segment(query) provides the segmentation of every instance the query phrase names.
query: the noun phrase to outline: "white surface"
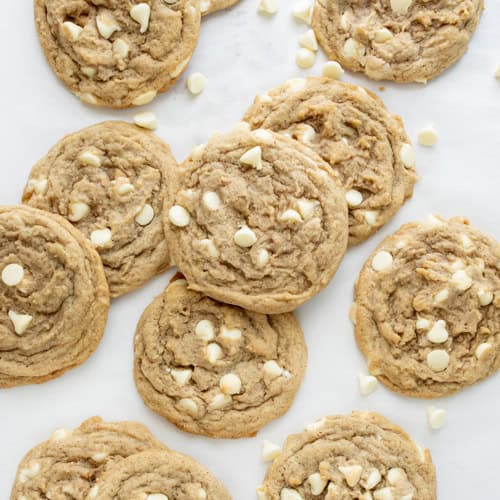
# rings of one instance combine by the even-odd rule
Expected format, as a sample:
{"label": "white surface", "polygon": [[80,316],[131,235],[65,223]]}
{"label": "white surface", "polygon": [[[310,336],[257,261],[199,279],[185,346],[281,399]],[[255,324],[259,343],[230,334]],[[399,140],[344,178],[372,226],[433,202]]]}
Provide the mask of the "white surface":
{"label": "white surface", "polygon": [[[261,445],[264,438],[281,444],[289,433],[300,431],[305,423],[324,415],[360,409],[377,410],[407,430],[417,442],[430,448],[437,468],[440,499],[466,500],[497,497],[500,404],[498,375],[455,396],[433,403],[448,410],[448,424],[439,432],[428,430],[425,412],[429,402],[400,397],[381,387],[364,399],[359,393],[356,374],[366,366],[355,344],[348,315],[354,280],[364,260],[379,241],[404,223],[432,212],[448,216],[466,214],[475,226],[499,238],[500,134],[500,83],[493,78],[494,68],[500,61],[498,30],[500,2],[491,0],[468,53],[456,66],[426,86],[387,86],[382,95],[391,111],[402,115],[414,143],[420,128],[433,121],[441,137],[437,147],[428,150],[417,145],[419,181],[412,199],[382,231],[363,245],[349,251],[335,278],[327,290],[298,311],[309,345],[309,367],[301,390],[288,415],[264,428],[256,439],[217,441],[183,434],[146,408],[135,389],[132,377],[132,337],[137,320],[151,299],[162,290],[171,274],[157,278],[141,290],[113,302],[104,339],[96,354],[80,367],[49,384],[0,391],[0,498],[7,499],[18,463],[26,451],[44,439],[56,428],[76,426],[87,417],[96,414],[108,419],[135,419],[144,423],[171,448],[190,454],[209,467],[227,486],[236,500],[254,500],[256,486],[264,479],[265,467],[261,460]],[[182,160],[193,145],[204,142],[215,129],[226,130],[238,121],[255,95],[292,77],[321,74],[322,53],[312,70],[299,71],[294,62],[299,34],[307,29],[291,17],[292,1],[283,0],[275,18],[265,18],[256,13],[257,0],[244,0],[232,10],[205,18],[197,51],[187,71],[175,88],[144,109],[154,111],[160,120],[159,135],[170,143],[178,160]],[[31,166],[64,134],[108,118],[131,120],[137,109],[124,112],[86,108],[59,83],[44,60],[33,28],[31,0],[6,2],[0,21],[0,42],[2,47],[0,201],[4,205],[18,203]],[[184,86],[188,74],[198,70],[208,77],[208,87],[199,97],[191,97]],[[375,91],[379,85],[346,73],[345,80],[364,84]]]}

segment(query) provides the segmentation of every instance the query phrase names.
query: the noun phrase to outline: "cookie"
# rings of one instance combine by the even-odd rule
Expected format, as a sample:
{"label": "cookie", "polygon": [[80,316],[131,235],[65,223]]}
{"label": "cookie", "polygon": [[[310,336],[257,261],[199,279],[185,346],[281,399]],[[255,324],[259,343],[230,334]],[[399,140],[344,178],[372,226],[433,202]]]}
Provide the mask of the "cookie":
{"label": "cookie", "polygon": [[11,500],[40,500],[44,499],[63,500],[69,498],[86,500],[87,496],[101,476],[118,463],[129,456],[150,450],[163,450],[167,449],[142,425],[135,422],[126,422],[108,423],[96,416],[85,421],[75,430],[60,429],[54,432],[50,439],[33,448],[21,461],[11,495]]}
{"label": "cookie", "polygon": [[166,218],[166,233],[171,245],[172,257],[192,288],[220,301],[265,314],[275,314],[291,311],[323,289],[333,277],[346,249],[348,232],[346,200],[336,175],[313,151],[293,140],[266,130],[249,131],[242,126],[229,134],[213,136],[205,146],[196,148],[182,166],[170,198],[172,202]]}
{"label": "cookie", "polygon": [[484,7],[483,0],[333,0],[316,0],[313,15],[312,25],[319,43],[329,58],[338,61],[346,68],[352,71],[365,73],[369,78],[376,80],[392,80],[400,83],[417,82],[423,83],[437,76],[462,57],[477,26]]}
{"label": "cookie", "polygon": [[187,66],[197,43],[200,23],[200,11],[199,0],[149,0],[145,2],[122,2],[115,0],[35,0],[35,20],[39,38],[48,62],[61,81],[86,104],[122,108],[146,104],[173,85]]}
{"label": "cookie", "polygon": [[33,168],[23,195],[23,202],[40,209],[59,214],[67,219],[90,240],[101,256],[112,296],[116,297],[139,287],[154,276],[168,268],[170,264],[167,241],[164,234],[162,217],[169,172],[177,165],[168,146],[151,132],[123,122],[105,122],[68,135],[56,144]]}
{"label": "cookie", "polygon": [[267,423],[285,413],[291,405],[303,378],[307,360],[307,350],[300,325],[292,313],[267,316],[217,302],[195,291],[189,290],[185,279],[177,279],[170,284],[162,295],[158,296],[142,315],[135,335],[135,379],[137,387],[146,405],[181,429],[192,433],[221,438],[235,438],[253,436]]}
{"label": "cookie", "polygon": [[448,395],[477,382],[494,373],[500,368],[500,243],[470,227],[467,220],[462,218],[443,219],[431,216],[428,221],[406,224],[380,244],[363,267],[356,288],[354,309],[356,340],[367,360],[370,372],[391,389],[404,395],[422,398],[434,398]]}
{"label": "cookie", "polygon": [[106,323],[109,306],[109,293],[101,261],[98,255],[81,234],[62,218],[30,207],[15,206],[11,207],[0,207],[0,388],[45,382],[61,375],[68,370],[80,365],[95,351],[102,337]]}
{"label": "cookie", "polygon": [[134,499],[155,500],[173,499],[178,500],[231,500],[231,497],[225,487],[204,467],[191,457],[170,451],[148,451],[130,456],[109,469],[102,477],[86,499],[91,500]]}
{"label": "cookie", "polygon": [[253,128],[265,128],[290,136],[315,150],[337,173],[346,192],[346,197],[349,207],[349,244],[354,245],[364,241],[390,220],[408,198],[412,196],[416,176],[415,169],[415,155],[400,117],[390,114],[379,97],[364,88],[330,79],[313,77],[304,79],[294,79],[256,98],[243,119]]}
{"label": "cookie", "polygon": [[232,6],[239,2],[239,0],[199,0],[200,6],[201,15],[204,16],[220,10],[222,10]]}
{"label": "cookie", "polygon": [[289,437],[286,442],[282,453],[269,468],[264,483],[258,490],[261,500],[302,500],[314,498],[329,500],[345,499],[374,500],[433,500],[437,499],[435,470],[428,450],[424,450],[417,446],[403,430],[376,413],[354,412],[346,416],[328,416],[306,427],[306,431]]}

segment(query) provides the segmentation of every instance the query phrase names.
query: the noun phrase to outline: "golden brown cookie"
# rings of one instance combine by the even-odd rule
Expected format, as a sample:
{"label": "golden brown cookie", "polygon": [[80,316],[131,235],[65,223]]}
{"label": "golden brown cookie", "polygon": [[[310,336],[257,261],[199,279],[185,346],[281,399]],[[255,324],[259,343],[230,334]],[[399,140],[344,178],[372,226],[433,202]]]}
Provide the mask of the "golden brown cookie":
{"label": "golden brown cookie", "polygon": [[354,412],[346,416],[328,416],[306,427],[304,432],[290,436],[287,440],[282,453],[269,468],[264,483],[258,490],[260,500],[308,500],[313,498],[328,500],[346,499],[369,500],[433,500],[437,499],[435,470],[428,450],[424,450],[417,446],[403,430],[376,413]]}
{"label": "golden brown cookie", "polygon": [[0,388],[39,383],[52,379],[81,364],[95,351],[102,337],[106,323],[109,304],[109,293],[101,261],[97,253],[80,233],[61,217],[26,206],[0,207]]}
{"label": "golden brown cookie", "polygon": [[307,351],[300,325],[292,313],[267,316],[220,303],[189,289],[184,279],[177,279],[170,284],[162,295],[158,296],[142,315],[135,335],[135,381],[142,398],[150,408],[187,432],[222,438],[235,438],[255,435],[262,427],[288,410],[302,381],[307,361]]}
{"label": "golden brown cookie", "polygon": [[330,59],[334,59],[351,71],[362,72],[374,80],[392,80],[403,83],[412,82],[425,82],[437,76],[462,57],[477,26],[483,10],[483,0],[316,0],[313,15],[313,27],[320,44]]}
{"label": "golden brown cookie", "polygon": [[154,438],[147,428],[137,422],[126,422],[108,423],[96,416],[85,421],[76,430],[59,429],[52,434],[51,438],[32,449],[21,461],[10,497],[11,500],[44,500],[89,499],[88,495],[102,475],[128,457],[149,450],[166,450],[165,446]]}
{"label": "golden brown cookie", "polygon": [[380,244],[363,267],[356,288],[354,309],[356,337],[359,347],[367,359],[370,372],[391,389],[409,396],[431,398],[449,395],[494,373],[500,368],[500,246],[498,242],[469,226],[467,219],[457,218],[446,220],[432,216],[425,222],[407,223]]}
{"label": "golden brown cookie", "polygon": [[192,288],[220,301],[265,314],[275,314],[293,310],[323,289],[333,277],[346,249],[348,228],[345,196],[335,173],[310,149],[293,140],[266,130],[249,131],[245,128],[240,127],[229,134],[213,136],[206,146],[196,148],[179,169],[179,175],[171,190],[171,206],[166,215],[166,233],[171,245],[172,257]]}
{"label": "golden brown cookie", "polygon": [[240,0],[199,0],[200,6],[201,15],[204,16],[220,10],[228,8],[236,4]]}
{"label": "golden brown cookie", "polygon": [[148,0],[144,2],[115,0],[35,0],[35,19],[39,38],[49,64],[64,84],[85,103],[116,108],[124,108],[148,103],[175,83],[188,64],[197,42],[200,22],[200,11],[199,0]]}
{"label": "golden brown cookie", "polygon": [[362,242],[387,223],[412,194],[416,178],[415,167],[415,155],[400,117],[390,114],[380,98],[364,88],[330,79],[313,77],[304,79],[294,79],[257,97],[243,118],[253,128],[264,128],[290,136],[316,151],[337,173],[346,192],[346,197],[349,207],[349,244],[354,245]]}
{"label": "golden brown cookie", "polygon": [[162,216],[167,189],[169,172],[177,166],[168,146],[151,132],[125,122],[105,122],[84,129],[63,138],[33,167],[23,195],[23,202],[37,208],[58,214],[66,218],[89,239],[102,258],[112,297],[118,296],[138,288],[150,279],[168,268],[170,264],[167,240],[165,239]]}

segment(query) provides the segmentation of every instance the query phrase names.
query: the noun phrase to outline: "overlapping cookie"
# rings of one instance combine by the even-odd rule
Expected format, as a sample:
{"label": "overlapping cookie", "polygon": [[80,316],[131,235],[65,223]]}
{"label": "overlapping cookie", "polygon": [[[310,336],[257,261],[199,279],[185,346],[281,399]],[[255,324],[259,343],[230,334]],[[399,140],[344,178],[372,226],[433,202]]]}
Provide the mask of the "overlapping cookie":
{"label": "overlapping cookie", "polygon": [[101,261],[97,253],[83,235],[61,217],[26,206],[0,207],[0,388],[44,382],[59,376],[68,370],[82,364],[96,349],[102,337],[106,323],[109,304],[109,293]]}
{"label": "overlapping cookie", "polygon": [[361,87],[325,78],[309,78],[305,79],[294,79],[257,97],[243,118],[253,128],[265,128],[290,136],[311,148],[327,162],[338,175],[345,190],[349,209],[349,244],[354,245],[363,241],[388,222],[413,192],[413,186],[416,180],[415,165],[415,154],[400,117],[390,114],[378,96]]}
{"label": "overlapping cookie", "polygon": [[35,0],[35,19],[40,41],[48,61],[54,71],[64,84],[85,103],[118,108],[142,105],[151,101],[160,93],[172,86],[187,66],[198,40],[200,21],[200,0],[148,0],[144,2],[125,2],[113,0],[102,0],[98,2],[89,0]]}
{"label": "overlapping cookie", "polygon": [[355,412],[347,416],[330,416],[306,427],[305,432],[290,436],[286,441],[283,452],[269,467],[264,483],[258,490],[259,500],[304,500],[314,498],[329,500],[345,499],[374,500],[433,500],[437,499],[435,470],[428,450],[424,450],[417,446],[404,431],[378,414],[365,412]]}
{"label": "overlapping cookie", "polygon": [[380,244],[363,267],[356,286],[355,301],[356,342],[367,359],[370,372],[391,389],[406,395],[425,398],[445,396],[472,384],[498,371],[500,367],[500,246],[498,242],[469,226],[466,219],[458,218],[447,220],[432,216],[427,221],[406,224]]}
{"label": "overlapping cookie", "polygon": [[170,266],[168,246],[163,227],[163,215],[169,172],[177,166],[168,146],[151,132],[123,122],[105,122],[84,129],[63,138],[33,167],[23,195],[23,202],[37,208],[58,214],[66,218],[89,239],[101,256],[112,296],[116,297],[137,288]]}
{"label": "overlapping cookie", "polygon": [[266,130],[247,131],[243,126],[228,134],[213,136],[206,145],[196,148],[180,168],[178,177],[171,189],[171,205],[166,215],[166,233],[171,245],[172,257],[192,288],[217,300],[265,314],[273,314],[291,311],[323,289],[333,277],[346,249],[347,241],[347,208],[344,193],[333,170],[310,149],[291,139]]}
{"label": "overlapping cookie", "polygon": [[299,323],[291,313],[267,316],[217,302],[195,291],[189,290],[185,279],[176,279],[167,288],[145,311],[139,323],[135,338],[135,381],[142,398],[149,407],[185,431],[221,438],[235,438],[255,435],[265,424],[285,413],[291,405],[302,380],[306,366],[307,350]]}

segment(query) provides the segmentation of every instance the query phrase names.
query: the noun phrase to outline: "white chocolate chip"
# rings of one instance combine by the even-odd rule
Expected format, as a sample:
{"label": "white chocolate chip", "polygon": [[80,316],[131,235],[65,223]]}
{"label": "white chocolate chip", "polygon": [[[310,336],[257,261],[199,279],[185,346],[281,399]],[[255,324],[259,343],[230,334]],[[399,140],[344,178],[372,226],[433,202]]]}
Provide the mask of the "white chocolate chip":
{"label": "white chocolate chip", "polygon": [[214,243],[211,239],[204,239],[199,242],[201,246],[205,249],[210,257],[214,258],[218,258],[220,257],[220,253]]}
{"label": "white chocolate chip", "polygon": [[144,33],[148,30],[151,11],[150,6],[146,3],[142,2],[133,6],[130,10],[130,15],[133,20],[140,24],[140,33]]}
{"label": "white chocolate chip", "polygon": [[434,297],[434,302],[437,304],[442,303],[448,299],[449,295],[449,290],[446,288],[438,292]]}
{"label": "white chocolate chip", "polygon": [[72,431],[67,429],[62,428],[53,432],[51,436],[51,439],[55,441],[63,440],[64,439],[72,434]]}
{"label": "white chocolate chip", "polygon": [[338,62],[334,61],[328,61],[323,65],[322,74],[325,77],[333,79],[339,79],[344,75],[344,70]]}
{"label": "white chocolate chip", "polygon": [[351,304],[349,311],[349,318],[354,325],[356,325],[356,317],[357,309],[357,305],[355,302]]}
{"label": "white chocolate chip", "polygon": [[135,218],[136,223],[142,226],[146,226],[151,223],[151,222],[154,218],[155,215],[153,207],[149,204],[145,204],[140,210],[137,214]]}
{"label": "white chocolate chip", "polygon": [[404,470],[400,468],[392,468],[388,470],[387,475],[387,479],[388,483],[394,486],[396,486],[404,484],[407,480],[407,476]]}
{"label": "white chocolate chip", "polygon": [[198,411],[198,407],[196,403],[193,399],[189,398],[184,398],[179,401],[178,406],[180,409],[192,416],[196,415]]}
{"label": "white chocolate chip", "polygon": [[305,425],[305,430],[308,431],[315,431],[323,427],[326,422],[325,418],[321,418],[321,419],[309,424]]}
{"label": "white chocolate chip", "polygon": [[442,428],[446,422],[446,418],[447,412],[443,409],[436,408],[435,406],[429,406],[427,409],[427,417],[429,425],[432,429],[437,430]]}
{"label": "white chocolate chip", "polygon": [[339,466],[339,470],[343,475],[347,483],[350,487],[354,487],[360,480],[363,469],[360,465],[353,465],[351,466]]}
{"label": "white chocolate chip", "polygon": [[159,493],[155,493],[153,494],[149,494],[147,495],[145,500],[169,500],[169,499],[166,495]]}
{"label": "white chocolate chip", "polygon": [[96,453],[91,457],[94,462],[100,463],[104,462],[107,458],[108,457],[108,453],[104,452],[100,452]]}
{"label": "white chocolate chip", "polygon": [[78,96],[83,103],[91,105],[96,105],[98,104],[98,100],[97,99],[93,94],[89,93],[83,93]]}
{"label": "white chocolate chip", "polygon": [[169,213],[169,219],[172,224],[178,227],[185,227],[189,224],[190,220],[190,215],[188,211],[183,207],[178,205],[175,205],[170,208]]}
{"label": "white chocolate chip", "polygon": [[371,226],[375,226],[377,222],[378,215],[376,211],[364,211],[364,218],[366,223]]}
{"label": "white chocolate chip", "polygon": [[311,489],[311,491],[312,495],[317,496],[321,494],[324,490],[327,484],[327,481],[321,477],[320,473],[314,473],[310,475],[309,475],[307,480]]}
{"label": "white chocolate chip", "polygon": [[276,13],[278,9],[278,0],[259,0],[258,9],[260,13],[272,15]]}
{"label": "white chocolate chip", "polygon": [[128,57],[130,48],[128,43],[124,40],[119,38],[113,42],[113,50],[115,54],[116,54],[123,59],[127,58]]}
{"label": "white chocolate chip", "polygon": [[270,377],[276,378],[282,375],[283,371],[282,367],[280,367],[276,361],[272,360],[269,360],[271,361],[267,361],[263,366],[263,369],[264,373]]}
{"label": "white chocolate chip", "polygon": [[372,260],[372,267],[375,271],[380,272],[389,270],[393,264],[393,257],[389,252],[385,251],[381,251],[376,254]]}
{"label": "white chocolate chip", "polygon": [[153,90],[151,90],[139,95],[133,99],[132,104],[136,106],[144,105],[149,103],[157,96],[157,92]]}
{"label": "white chocolate chip", "polygon": [[395,244],[395,248],[399,250],[400,250],[406,247],[406,242],[404,240],[400,240]]}
{"label": "white chocolate chip", "polygon": [[193,372],[191,369],[179,369],[181,370],[171,369],[170,373],[172,377],[176,382],[179,386],[184,386],[191,379]]}
{"label": "white chocolate chip", "polygon": [[415,167],[416,163],[416,157],[415,152],[413,148],[410,144],[403,144],[400,150],[400,158],[403,164],[407,167]]}
{"label": "white chocolate chip", "polygon": [[416,325],[416,329],[419,330],[423,330],[427,329],[431,326],[431,322],[427,319],[417,316]]}
{"label": "white chocolate chip", "polygon": [[385,28],[381,28],[375,32],[374,38],[375,42],[380,43],[384,43],[392,39],[394,35],[393,34],[389,29]]}
{"label": "white chocolate chip", "polygon": [[87,166],[98,167],[100,167],[102,163],[100,158],[94,153],[90,151],[85,151],[80,154],[78,158],[81,163]]}
{"label": "white chocolate chip", "polygon": [[268,497],[263,485],[261,485],[256,489],[257,499],[258,500],[269,500],[269,497]]}
{"label": "white chocolate chip", "polygon": [[212,191],[208,192],[205,192],[202,197],[205,207],[209,209],[210,210],[214,211],[219,209],[221,205],[221,201],[220,198],[216,192],[210,192]]}
{"label": "white chocolate chip", "polygon": [[391,0],[391,7],[394,13],[397,14],[406,14],[412,2],[412,0]]}
{"label": "white chocolate chip", "polygon": [[291,209],[288,209],[280,215],[279,219],[282,221],[287,222],[302,222],[302,218],[300,214],[295,210]]}
{"label": "white chocolate chip", "polygon": [[297,201],[297,208],[303,219],[305,219],[309,217],[313,214],[314,210],[314,209],[320,205],[319,201],[315,200],[303,199],[301,199]]}
{"label": "white chocolate chip", "polygon": [[356,190],[349,190],[348,192],[347,190],[345,197],[349,207],[356,207],[360,205],[362,203],[363,199],[362,193]]}
{"label": "white chocolate chip", "polygon": [[48,180],[46,179],[30,179],[27,186],[29,191],[31,192],[35,191],[37,194],[44,194],[46,191],[48,184]]}
{"label": "white chocolate chip", "polygon": [[232,400],[231,396],[222,393],[218,393],[220,394],[217,394],[213,397],[211,402],[208,407],[209,411],[219,410],[229,405],[232,401]]}
{"label": "white chocolate chip", "polygon": [[151,130],[155,130],[158,126],[158,120],[155,114],[151,112],[142,112],[144,113],[139,113],[134,116],[134,123],[138,126],[147,129]]}
{"label": "white chocolate chip", "polygon": [[451,269],[456,270],[464,269],[465,267],[465,266],[464,262],[460,259],[456,259],[451,265]]}
{"label": "white chocolate chip", "polygon": [[378,380],[374,376],[370,375],[365,375],[361,373],[358,376],[359,385],[360,391],[363,396],[366,396],[372,393],[376,389],[378,384]]}
{"label": "white chocolate chip", "polygon": [[245,225],[240,228],[234,235],[234,242],[239,246],[243,248],[248,248],[254,245],[257,241],[257,237],[253,231],[249,227]]}
{"label": "white chocolate chip", "polygon": [[86,203],[80,202],[76,202],[69,205],[70,212],[69,210],[68,219],[72,222],[76,222],[80,221],[89,215],[90,211],[90,207]]}
{"label": "white chocolate chip", "polygon": [[187,87],[190,93],[194,95],[198,95],[206,88],[208,81],[206,77],[200,72],[195,72],[188,77],[187,82]]}
{"label": "white chocolate chip", "polygon": [[309,144],[313,142],[317,135],[315,129],[311,126],[307,124],[303,124],[301,132],[300,130],[300,134],[297,139],[304,143]]}
{"label": "white chocolate chip", "polygon": [[[331,482],[330,482],[328,486],[327,491],[325,498],[325,500],[339,500],[339,495],[340,495],[338,486]],[[360,499],[363,500],[365,499]]]}
{"label": "white chocolate chip", "polygon": [[209,363],[214,364],[220,359],[224,356],[224,354],[222,348],[216,343],[210,343],[206,348],[206,357],[209,362]]}
{"label": "white chocolate chip", "polygon": [[343,52],[345,57],[349,59],[359,59],[365,55],[366,51],[365,46],[360,43],[352,38],[348,38],[345,42],[343,48]]}
{"label": "white chocolate chip", "polygon": [[16,263],[11,263],[13,264],[9,264],[3,268],[1,277],[4,284],[8,286],[15,286],[19,284],[23,280],[24,276],[24,270],[21,265]]}
{"label": "white chocolate chip", "polygon": [[302,69],[306,69],[310,68],[314,65],[316,58],[316,53],[311,50],[307,48],[302,47],[297,51],[296,58],[296,63],[298,67]]}
{"label": "white chocolate chip", "polygon": [[244,153],[240,158],[240,162],[246,165],[251,166],[257,170],[261,170],[263,166],[262,161],[262,150],[260,146],[256,146]]}
{"label": "white chocolate chip", "polygon": [[211,6],[211,0],[200,0],[200,11],[202,14],[207,13]]}
{"label": "white chocolate chip", "polygon": [[303,500],[303,498],[296,490],[288,488],[285,488],[281,490],[280,496],[280,500]]}
{"label": "white chocolate chip", "polygon": [[207,498],[207,494],[205,490],[202,488],[200,488],[197,493],[197,498],[200,500],[205,500]]}
{"label": "white chocolate chip", "polygon": [[270,131],[262,129],[257,129],[252,132],[253,137],[257,140],[264,143],[272,143],[274,139],[273,135]]}
{"label": "white chocolate chip", "polygon": [[380,471],[376,468],[372,468],[369,472],[367,477],[363,484],[364,487],[369,490],[373,489],[381,480],[381,475]]}
{"label": "white chocolate chip", "polygon": [[236,328],[227,328],[224,324],[221,328],[221,332],[220,336],[224,339],[228,340],[232,342],[235,342],[240,340],[242,336],[242,331]]}
{"label": "white chocolate chip", "polygon": [[439,138],[437,132],[433,126],[430,125],[421,129],[418,135],[418,140],[420,145],[429,147],[434,146],[437,142]]}
{"label": "white chocolate chip", "polygon": [[[364,492],[359,498],[359,500],[373,500],[373,498],[370,492]],[[333,500],[336,500],[337,497],[334,497]],[[327,500],[331,500],[329,499],[324,499]]]}
{"label": "white chocolate chip", "polygon": [[446,370],[449,364],[449,354],[444,350],[434,350],[428,353],[427,358],[427,364],[429,368],[436,372],[440,372]]}
{"label": "white chocolate chip", "polygon": [[37,462],[32,462],[29,466],[28,468],[25,468],[20,471],[19,476],[19,480],[22,484],[26,482],[30,479],[32,479],[37,476],[37,475],[40,471],[40,464]]}
{"label": "white chocolate chip", "polygon": [[68,21],[62,23],[63,31],[66,37],[67,36],[73,42],[77,40],[83,30],[83,28],[76,24],[72,22]]}
{"label": "white chocolate chip", "polygon": [[261,268],[265,267],[268,263],[270,258],[270,256],[269,252],[265,249],[260,249],[257,256],[257,265],[260,269]]}
{"label": "white chocolate chip", "polygon": [[196,336],[205,341],[208,342],[215,338],[215,329],[213,323],[209,320],[204,319],[198,322],[195,328],[195,332]]}
{"label": "white chocolate chip", "polygon": [[467,235],[463,234],[462,233],[461,238],[462,244],[465,251],[471,251],[473,248],[473,244],[471,240]]}
{"label": "white chocolate chip", "polygon": [[100,486],[96,485],[92,487],[88,494],[87,498],[89,499],[93,499],[97,497],[99,491],[99,487]]}
{"label": "white chocolate chip", "polygon": [[265,462],[270,462],[276,459],[282,452],[281,448],[277,445],[269,441],[265,440],[263,443],[262,453],[262,457]]}
{"label": "white chocolate chip", "polygon": [[394,500],[394,498],[392,492],[392,488],[387,487],[385,488],[379,489],[373,492],[373,496],[374,500]]}
{"label": "white chocolate chip", "polygon": [[301,47],[308,49],[312,51],[317,51],[318,49],[318,45],[316,37],[314,31],[311,29],[299,36],[299,43]]}
{"label": "white chocolate chip", "polygon": [[108,39],[112,36],[115,31],[120,31],[120,27],[115,19],[110,12],[104,12],[96,16],[96,22],[97,28],[99,32],[103,38]]}
{"label": "white chocolate chip", "polygon": [[449,334],[446,328],[446,322],[443,320],[437,320],[427,334],[427,338],[430,342],[438,344],[446,342],[449,338]]}
{"label": "white chocolate chip", "polygon": [[453,274],[450,282],[452,286],[454,286],[457,290],[461,291],[465,291],[471,288],[473,282],[472,278],[468,275],[466,271],[462,270],[458,270]]}
{"label": "white chocolate chip", "polygon": [[31,323],[33,319],[32,315],[23,314],[19,314],[12,310],[8,310],[8,315],[10,319],[13,324],[15,333],[18,335],[22,335],[27,329]]}
{"label": "white chocolate chip", "polygon": [[479,360],[485,356],[492,352],[493,348],[492,344],[491,344],[487,342],[486,343],[482,343],[476,348],[475,353],[476,358]]}
{"label": "white chocolate chip", "polygon": [[95,230],[91,233],[90,238],[91,242],[97,247],[102,247],[108,245],[112,240],[112,231],[107,228],[99,230]]}
{"label": "white chocolate chip", "polygon": [[241,380],[237,374],[230,373],[223,376],[220,381],[219,385],[221,390],[224,394],[229,395],[240,394],[242,386]]}
{"label": "white chocolate chip", "polygon": [[294,17],[298,20],[303,22],[307,24],[311,24],[312,20],[312,8],[310,2],[306,0],[298,2],[293,8],[292,11]]}
{"label": "white chocolate chip", "polygon": [[87,66],[83,66],[80,68],[82,73],[89,78],[93,78],[94,77],[96,73],[96,69],[92,67]]}

